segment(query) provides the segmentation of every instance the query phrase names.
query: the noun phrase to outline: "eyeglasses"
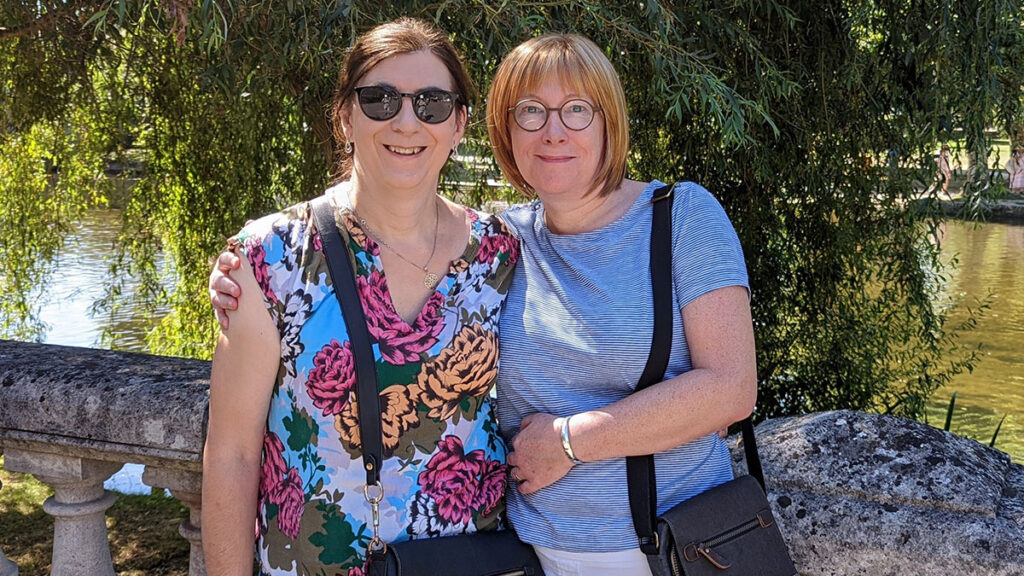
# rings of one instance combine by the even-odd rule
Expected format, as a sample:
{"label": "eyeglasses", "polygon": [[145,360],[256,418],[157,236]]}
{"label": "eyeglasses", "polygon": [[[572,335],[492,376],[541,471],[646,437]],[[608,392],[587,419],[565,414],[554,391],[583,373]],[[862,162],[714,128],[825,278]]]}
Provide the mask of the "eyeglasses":
{"label": "eyeglasses", "polygon": [[551,108],[538,101],[529,99],[518,102],[515,106],[509,107],[508,111],[513,113],[513,117],[517,125],[524,130],[530,132],[538,131],[545,126],[550,112],[557,111],[560,119],[565,127],[574,131],[580,131],[586,129],[592,122],[596,112],[602,110],[585,100],[579,99],[570,100],[557,108]]}
{"label": "eyeglasses", "polygon": [[361,111],[369,118],[376,121],[386,121],[396,116],[400,112],[404,97],[409,97],[413,103],[415,116],[420,120],[429,124],[437,124],[445,122],[452,114],[456,102],[459,98],[459,94],[435,88],[421,90],[414,93],[404,93],[388,86],[373,85],[354,88]]}

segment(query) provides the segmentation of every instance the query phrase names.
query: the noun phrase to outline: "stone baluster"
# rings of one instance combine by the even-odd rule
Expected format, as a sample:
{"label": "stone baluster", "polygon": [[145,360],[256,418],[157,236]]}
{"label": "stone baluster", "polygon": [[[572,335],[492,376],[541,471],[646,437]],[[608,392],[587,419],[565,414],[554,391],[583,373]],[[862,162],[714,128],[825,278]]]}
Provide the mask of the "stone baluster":
{"label": "stone baluster", "polygon": [[[14,563],[7,559],[3,553],[2,548],[0,548],[0,576],[18,576],[18,568]],[[0,489],[2,489],[2,481],[0,481]]]}
{"label": "stone baluster", "polygon": [[0,551],[0,576],[18,576],[19,572],[17,565],[16,565],[5,557],[2,551]]}
{"label": "stone baluster", "polygon": [[105,521],[105,511],[116,501],[116,495],[103,489],[103,482],[119,469],[124,463],[95,460],[72,456],[8,449],[5,454],[5,468],[11,471],[30,474],[53,488],[55,494],[44,502],[43,510],[54,517],[54,533],[51,576],[115,576],[113,568]]}
{"label": "stone baluster", "polygon": [[183,503],[189,510],[189,518],[182,521],[179,527],[179,532],[190,544],[190,555],[189,572],[190,576],[206,576],[207,572],[202,548],[201,535],[201,495],[202,473],[183,470],[163,468],[147,465],[143,474],[143,480],[147,485],[168,489],[174,497]]}

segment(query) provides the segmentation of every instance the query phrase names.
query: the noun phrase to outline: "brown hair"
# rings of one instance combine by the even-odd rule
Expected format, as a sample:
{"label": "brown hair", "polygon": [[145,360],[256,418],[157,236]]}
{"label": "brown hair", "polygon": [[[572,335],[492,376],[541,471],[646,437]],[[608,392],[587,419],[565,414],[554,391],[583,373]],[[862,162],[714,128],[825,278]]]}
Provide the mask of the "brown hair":
{"label": "brown hair", "polygon": [[[454,90],[459,96],[458,105],[464,110],[472,103],[475,92],[472,82],[457,51],[445,33],[432,24],[422,20],[406,17],[401,18],[379,25],[360,36],[348,51],[338,75],[331,109],[332,131],[337,149],[341,149],[340,143],[346,140],[340,116],[358,84],[366,74],[382,61],[393,56],[428,51],[439,58],[445,64],[455,84]],[[352,155],[340,153],[338,173],[340,179],[348,179],[352,170]]]}
{"label": "brown hair", "polygon": [[613,66],[600,48],[587,38],[574,34],[550,33],[523,42],[509,53],[498,68],[489,92],[487,102],[487,123],[489,136],[495,156],[504,177],[518,190],[531,194],[535,192],[534,187],[526,182],[515,161],[511,143],[511,121],[508,109],[516,104],[521,95],[535,89],[542,83],[552,78],[557,78],[577,92],[586,93],[603,112],[605,136],[600,167],[591,186],[597,186],[599,196],[604,196],[617,189],[625,177],[626,161],[629,145],[628,116],[621,82]]}

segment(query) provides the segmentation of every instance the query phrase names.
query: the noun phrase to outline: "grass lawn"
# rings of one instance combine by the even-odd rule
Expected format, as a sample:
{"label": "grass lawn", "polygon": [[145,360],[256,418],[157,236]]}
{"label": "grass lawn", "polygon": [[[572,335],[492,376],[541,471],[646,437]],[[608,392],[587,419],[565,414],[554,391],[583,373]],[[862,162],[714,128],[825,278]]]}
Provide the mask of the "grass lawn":
{"label": "grass lawn", "polygon": [[[127,576],[188,576],[189,543],[178,534],[178,526],[188,513],[183,504],[159,491],[152,495],[120,495],[117,501],[107,512],[106,521],[114,567],[117,574]],[[0,546],[7,558],[19,566],[20,576],[43,576],[50,573],[53,533],[53,519],[43,511],[42,504],[52,493],[51,489],[30,476],[6,471],[0,455],[0,529]]]}
{"label": "grass lawn", "polygon": [[[1010,143],[1008,139],[1004,138],[996,138],[991,141],[992,149],[988,158],[989,168],[993,170],[1003,170],[1010,157]],[[967,152],[964,149],[966,142],[962,141],[949,142],[952,166],[954,170],[966,168],[969,164]],[[935,154],[938,154],[937,149]]]}

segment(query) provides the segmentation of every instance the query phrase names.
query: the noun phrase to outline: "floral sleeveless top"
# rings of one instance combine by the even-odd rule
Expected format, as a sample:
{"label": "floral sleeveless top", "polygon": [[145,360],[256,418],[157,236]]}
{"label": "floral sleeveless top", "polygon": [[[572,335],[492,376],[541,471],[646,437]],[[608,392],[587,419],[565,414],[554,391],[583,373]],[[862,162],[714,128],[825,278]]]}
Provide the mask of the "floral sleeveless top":
{"label": "floral sleeveless top", "polygon": [[[385,452],[381,475],[384,497],[380,505],[380,537],[388,542],[497,529],[504,512],[504,493],[506,486],[505,446],[498,432],[491,394],[498,366],[498,324],[509,283],[519,255],[518,241],[497,217],[466,209],[472,223],[470,240],[462,257],[454,261],[411,326],[394,311],[377,243],[365,233],[347,207],[335,211],[339,227],[355,257],[357,282],[376,358]],[[256,534],[259,568],[266,575],[363,575],[366,547],[372,535],[372,514],[363,492],[365,481],[358,427],[352,350],[308,204],[301,204],[251,223],[236,237],[251,265],[281,339],[281,361],[269,409],[260,480]]]}

